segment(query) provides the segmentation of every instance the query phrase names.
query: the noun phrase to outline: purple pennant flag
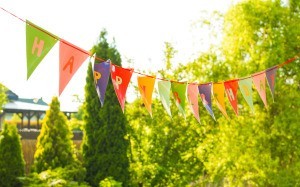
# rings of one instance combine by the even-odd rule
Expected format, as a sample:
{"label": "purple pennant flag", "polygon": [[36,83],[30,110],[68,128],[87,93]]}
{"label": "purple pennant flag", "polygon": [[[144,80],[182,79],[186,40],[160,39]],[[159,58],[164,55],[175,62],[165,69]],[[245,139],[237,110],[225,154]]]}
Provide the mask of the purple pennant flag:
{"label": "purple pennant flag", "polygon": [[94,79],[96,87],[97,92],[102,106],[104,105],[104,102],[105,94],[108,82],[110,73],[110,62],[108,59],[108,61],[100,63],[94,63]]}
{"label": "purple pennant flag", "polygon": [[266,70],[266,76],[269,87],[271,91],[271,94],[274,102],[274,96],[275,80],[276,74],[278,67],[279,66],[275,66],[275,67],[270,68]]}
{"label": "purple pennant flag", "polygon": [[212,84],[210,83],[206,84],[200,85],[198,87],[200,95],[200,97],[204,106],[207,110],[214,120],[215,120],[215,118],[214,114],[212,110],[211,93],[211,88]]}

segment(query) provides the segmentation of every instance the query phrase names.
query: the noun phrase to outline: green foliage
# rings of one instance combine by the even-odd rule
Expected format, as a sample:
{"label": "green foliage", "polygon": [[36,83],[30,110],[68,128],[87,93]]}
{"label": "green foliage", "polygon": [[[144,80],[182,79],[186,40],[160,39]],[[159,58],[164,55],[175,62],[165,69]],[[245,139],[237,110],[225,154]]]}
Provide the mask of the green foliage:
{"label": "green foliage", "polygon": [[22,182],[23,186],[33,187],[44,186],[53,186],[58,187],[62,186],[67,187],[88,187],[88,185],[84,182],[83,181],[85,177],[85,169],[79,166],[79,168],[76,164],[72,166],[68,166],[64,168],[59,167],[53,170],[47,170],[40,173],[32,173],[28,176],[20,178],[21,182]]}
{"label": "green foliage", "polygon": [[108,177],[108,178],[103,179],[105,180],[100,181],[99,186],[100,187],[122,187],[122,183],[114,180],[112,177]]}
{"label": "green foliage", "polygon": [[7,97],[6,93],[7,89],[4,85],[0,83],[0,115],[2,111],[1,111],[3,106],[7,101]]}
{"label": "green foliage", "polygon": [[[104,106],[101,109],[99,98],[96,91],[93,77],[92,64],[90,63],[88,67],[85,90],[84,114],[83,117],[85,125],[84,126],[84,138],[82,147],[84,162],[87,172],[86,180],[93,186],[98,186],[100,181],[110,176],[123,183],[124,186],[127,186],[129,179],[129,163],[127,153],[129,142],[125,137],[127,134],[126,129],[127,121],[119,105],[111,80],[110,81],[107,87]],[[121,59],[119,54],[114,45],[109,45],[106,39],[106,30],[100,33],[99,43],[92,50],[96,52],[96,56],[105,59],[110,59],[114,64],[121,65]]]}
{"label": "green foliage", "polygon": [[15,186],[15,187],[20,186],[20,181],[16,178],[23,176],[25,171],[25,163],[23,157],[20,139],[17,129],[15,125],[11,125],[5,124],[4,123],[3,130],[0,134],[0,186],[4,187],[8,187]]}
{"label": "green foliage", "polygon": [[54,169],[60,167],[66,167],[75,163],[79,164],[74,153],[73,148],[72,137],[73,135],[69,128],[67,124],[67,119],[65,115],[60,111],[60,104],[57,97],[53,97],[52,101],[50,105],[50,109],[46,113],[46,115],[43,121],[42,127],[39,137],[38,135],[37,148],[34,157],[34,169],[37,173],[50,169]]}

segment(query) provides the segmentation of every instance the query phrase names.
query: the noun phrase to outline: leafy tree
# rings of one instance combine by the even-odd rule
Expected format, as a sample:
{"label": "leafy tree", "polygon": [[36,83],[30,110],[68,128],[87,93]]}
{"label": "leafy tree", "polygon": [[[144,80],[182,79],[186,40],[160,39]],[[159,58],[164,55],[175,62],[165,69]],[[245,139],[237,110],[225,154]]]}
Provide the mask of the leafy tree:
{"label": "leafy tree", "polygon": [[20,186],[20,184],[17,178],[23,176],[25,172],[25,163],[23,157],[20,139],[20,137],[17,131],[17,129],[15,125],[9,125],[5,123],[3,127],[3,131],[0,134],[0,186],[7,187],[16,186]]}
{"label": "leafy tree", "polygon": [[73,135],[67,124],[67,119],[65,115],[60,111],[60,103],[57,97],[53,97],[49,109],[46,113],[46,115],[43,121],[42,128],[39,136],[38,137],[36,148],[37,148],[34,157],[34,167],[35,171],[39,173],[46,170],[50,169],[54,169],[60,167],[66,167],[72,165],[76,166],[76,167],[80,166],[76,157],[74,153],[73,148],[72,137]]}
{"label": "leafy tree", "polygon": [[4,85],[0,83],[0,116],[1,114],[2,110],[1,112],[3,105],[7,102],[7,98],[6,93],[7,89]]}
{"label": "leafy tree", "polygon": [[[120,107],[112,84],[110,79],[106,92],[104,106],[101,108],[99,99],[95,87],[91,62],[88,67],[85,90],[84,113],[83,118],[85,123],[84,132],[84,139],[82,148],[84,161],[87,172],[86,180],[93,186],[98,186],[100,181],[101,181],[108,177],[112,177],[118,181],[122,182],[123,186],[127,186],[129,181],[129,162],[127,154],[129,142],[126,138],[127,133],[126,130],[127,121]],[[105,59],[110,59],[115,65],[121,65],[121,60],[119,52],[116,49],[115,45],[109,45],[106,38],[106,31],[102,31],[99,38],[98,44],[92,50],[96,52],[96,56]],[[94,63],[100,63],[97,59]]]}

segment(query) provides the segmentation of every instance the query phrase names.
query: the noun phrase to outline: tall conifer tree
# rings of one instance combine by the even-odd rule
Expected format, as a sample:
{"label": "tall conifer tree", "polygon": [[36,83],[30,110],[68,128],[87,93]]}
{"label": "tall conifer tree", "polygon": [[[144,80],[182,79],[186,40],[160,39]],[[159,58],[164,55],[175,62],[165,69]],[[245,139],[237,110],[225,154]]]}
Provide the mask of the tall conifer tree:
{"label": "tall conifer tree", "polygon": [[[92,64],[90,63],[88,67],[85,90],[84,116],[85,128],[84,139],[82,148],[84,161],[87,171],[87,175],[86,180],[93,186],[98,186],[100,181],[110,176],[116,180],[122,182],[123,186],[127,186],[129,179],[129,161],[127,155],[127,150],[129,146],[129,141],[125,139],[127,122],[125,117],[118,102],[111,80],[109,81],[106,92],[104,106],[100,107],[100,101],[95,88],[93,76]],[[99,38],[98,44],[93,49],[95,52],[97,57],[104,59],[110,59],[115,65],[121,65],[121,60],[119,52],[116,49],[114,45],[109,45],[106,38],[106,31],[102,31]],[[95,63],[102,63],[96,60]]]}
{"label": "tall conifer tree", "polygon": [[54,169],[58,167],[65,167],[69,165],[75,164],[75,161],[77,161],[76,157],[73,151],[72,138],[73,135],[67,123],[67,119],[65,115],[60,111],[60,103],[57,97],[53,97],[52,101],[50,105],[50,109],[46,113],[45,119],[44,119],[40,135],[39,135],[37,143],[37,149],[34,156],[34,168],[36,172],[40,172],[49,169]]}

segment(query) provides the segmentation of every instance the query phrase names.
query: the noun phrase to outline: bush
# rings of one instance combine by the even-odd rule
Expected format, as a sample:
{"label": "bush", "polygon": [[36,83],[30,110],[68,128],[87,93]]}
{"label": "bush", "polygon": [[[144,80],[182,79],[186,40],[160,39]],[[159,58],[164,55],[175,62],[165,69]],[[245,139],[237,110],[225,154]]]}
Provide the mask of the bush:
{"label": "bush", "polygon": [[0,134],[0,186],[3,187],[9,187],[13,186],[15,187],[20,186],[20,183],[17,177],[23,176],[25,172],[25,163],[23,158],[20,137],[17,131],[17,129],[15,125],[9,125],[5,123],[3,127],[3,131]]}
{"label": "bush", "polygon": [[101,182],[100,180],[99,187],[122,187],[122,183],[114,180],[113,177],[108,177],[103,180]]}

